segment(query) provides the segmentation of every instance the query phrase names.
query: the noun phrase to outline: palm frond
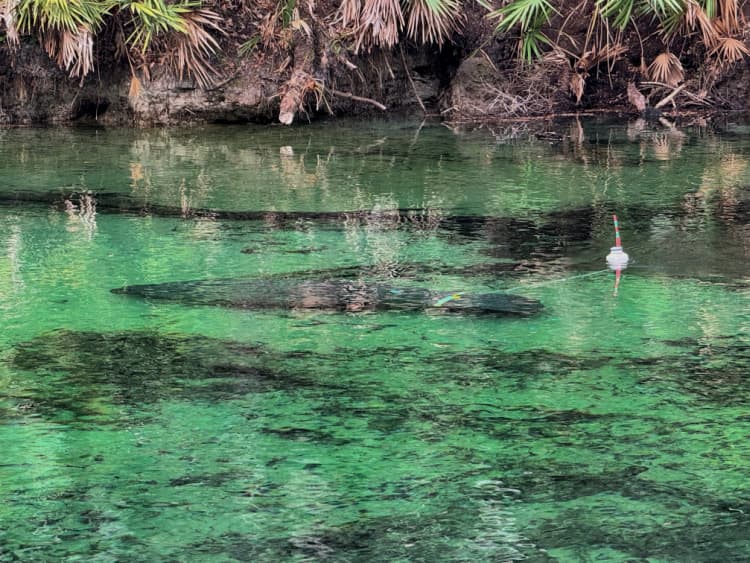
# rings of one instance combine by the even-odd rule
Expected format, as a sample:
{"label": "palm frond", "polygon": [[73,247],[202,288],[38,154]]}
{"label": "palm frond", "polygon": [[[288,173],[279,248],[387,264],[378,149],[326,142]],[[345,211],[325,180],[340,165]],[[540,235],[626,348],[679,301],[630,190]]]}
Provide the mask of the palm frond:
{"label": "palm frond", "polygon": [[398,42],[398,34],[404,23],[404,17],[399,0],[369,0],[364,2],[360,15],[355,46],[355,52],[363,48],[368,51],[371,46],[378,46],[390,48]]}
{"label": "palm frond", "polygon": [[504,7],[490,13],[488,17],[499,20],[495,29],[502,32],[507,31],[518,25],[523,33],[531,29],[537,29],[547,22],[554,8],[547,0],[515,0]]}
{"label": "palm frond", "polygon": [[5,25],[7,40],[11,47],[17,47],[19,43],[19,33],[17,24],[15,11],[19,0],[0,0],[0,19]]}
{"label": "palm frond", "polygon": [[657,82],[661,82],[673,87],[680,83],[684,78],[684,70],[678,58],[672,52],[667,51],[657,56],[648,68],[648,74],[650,79]]}
{"label": "palm frond", "polygon": [[217,71],[210,63],[210,57],[219,50],[219,44],[209,31],[221,31],[219,25],[220,17],[215,13],[206,9],[198,9],[182,14],[184,32],[171,33],[169,43],[172,48],[167,50],[170,64],[174,67],[181,79],[186,73],[193,76],[198,84],[203,87],[213,84]]}
{"label": "palm frond", "polygon": [[341,3],[337,12],[337,16],[340,20],[343,27],[355,26],[358,25],[361,7],[361,0],[343,0]]}
{"label": "palm frond", "polygon": [[27,33],[37,31],[44,33],[48,31],[59,32],[66,31],[75,35],[82,26],[95,33],[103,23],[104,17],[116,4],[118,0],[21,0],[16,5],[15,12],[19,29]]}
{"label": "palm frond", "polygon": [[196,6],[196,2],[184,2],[176,4],[168,4],[163,0],[139,0],[123,2],[121,7],[131,13],[133,30],[127,40],[128,44],[145,53],[157,35],[169,32],[186,33],[186,24],[183,15],[192,12]]}
{"label": "palm frond", "polygon": [[295,18],[295,12],[297,9],[296,4],[296,0],[280,0],[279,13],[281,20],[282,27],[285,28],[289,27],[291,23]]}
{"label": "palm frond", "polygon": [[750,51],[743,41],[730,37],[721,37],[711,54],[716,55],[720,63],[725,64],[731,64],[742,60],[745,56],[750,55]]}
{"label": "palm frond", "polygon": [[536,29],[533,29],[526,32],[521,38],[519,45],[519,50],[522,61],[530,62],[543,56],[542,45],[550,45],[551,43],[550,39],[540,31]]}
{"label": "palm frond", "polygon": [[702,4],[702,8],[705,12],[707,16],[711,19],[715,18],[717,15],[717,0],[703,0]]}
{"label": "palm frond", "polygon": [[680,15],[684,13],[685,9],[685,4],[684,0],[650,0],[641,6],[642,13],[647,14],[652,13],[662,20],[674,15]]}
{"label": "palm frond", "polygon": [[458,26],[462,18],[460,10],[462,4],[457,0],[407,0],[408,11],[407,34],[413,39],[422,43],[434,43],[441,45]]}
{"label": "palm frond", "polygon": [[686,19],[686,13],[672,13],[662,18],[658,18],[660,22],[660,31],[661,35],[666,36],[674,35],[677,31],[684,23]]}
{"label": "palm frond", "polygon": [[634,8],[634,0],[597,0],[596,4],[602,16],[606,19],[611,20],[616,27],[621,30],[625,28],[629,22],[633,14]]}
{"label": "palm frond", "polygon": [[737,33],[740,29],[741,12],[739,2],[738,0],[718,0],[719,6],[719,12],[718,17],[722,23],[725,31],[730,34]]}
{"label": "palm frond", "polygon": [[91,32],[84,27],[80,27],[75,33],[66,29],[61,31],[49,31],[42,36],[42,45],[50,57],[62,68],[69,71],[71,77],[79,77],[84,76],[94,69],[93,54],[93,38]]}
{"label": "palm frond", "polygon": [[521,37],[519,43],[519,52],[522,59],[529,62],[542,56],[542,44],[548,44],[552,42],[542,33],[541,28],[548,23],[554,8],[548,0],[514,0],[509,4],[499,9],[491,11],[487,17],[499,21],[496,25],[496,32],[506,32],[516,26],[520,29]]}

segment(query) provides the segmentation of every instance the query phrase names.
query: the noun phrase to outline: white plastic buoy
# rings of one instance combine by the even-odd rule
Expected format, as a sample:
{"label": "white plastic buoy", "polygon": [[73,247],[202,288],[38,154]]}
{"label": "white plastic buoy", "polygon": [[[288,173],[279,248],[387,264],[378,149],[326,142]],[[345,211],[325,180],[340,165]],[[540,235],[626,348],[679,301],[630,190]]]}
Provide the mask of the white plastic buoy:
{"label": "white plastic buoy", "polygon": [[606,257],[606,261],[609,268],[613,270],[620,270],[626,268],[628,264],[629,258],[628,254],[623,251],[619,230],[619,226],[617,216],[613,215],[614,226],[615,230],[615,246],[611,247],[610,252]]}
{"label": "white plastic buoy", "polygon": [[613,294],[616,298],[618,291],[622,270],[626,268],[628,264],[629,258],[628,254],[623,251],[619,230],[619,226],[617,216],[613,214],[613,219],[615,231],[615,246],[610,248],[610,252],[606,257],[606,261],[609,268],[615,271],[615,282]]}
{"label": "white plastic buoy", "polygon": [[624,252],[621,246],[615,246],[610,248],[610,253],[606,257],[606,261],[609,268],[613,270],[617,270],[626,268],[628,264],[629,258],[628,254]]}

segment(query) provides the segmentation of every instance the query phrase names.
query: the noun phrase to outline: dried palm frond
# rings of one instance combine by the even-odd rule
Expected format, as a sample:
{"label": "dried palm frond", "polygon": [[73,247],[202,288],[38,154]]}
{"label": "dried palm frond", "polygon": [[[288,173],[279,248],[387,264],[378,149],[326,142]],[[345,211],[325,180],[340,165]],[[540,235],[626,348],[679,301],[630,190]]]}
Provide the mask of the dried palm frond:
{"label": "dried palm frond", "polygon": [[365,2],[360,15],[360,21],[355,42],[355,53],[362,48],[366,50],[373,46],[378,46],[390,48],[398,42],[398,32],[404,24],[404,19],[399,0],[371,0]]}
{"label": "dried palm frond", "polygon": [[627,93],[628,99],[638,111],[642,112],[645,111],[647,105],[647,101],[645,97],[637,88],[633,82],[629,82],[627,86]]}
{"label": "dried palm frond", "polygon": [[579,103],[583,95],[585,87],[585,80],[588,76],[588,73],[581,74],[574,72],[570,74],[568,86],[572,94],[575,95],[577,104]]}
{"label": "dried palm frond", "polygon": [[673,54],[667,51],[656,57],[648,68],[648,74],[650,79],[654,81],[661,82],[673,87],[680,83],[684,78],[684,70],[678,58]]}
{"label": "dried palm frond", "polygon": [[409,8],[407,27],[407,33],[411,38],[423,43],[435,43],[439,45],[455,31],[462,18],[460,11],[461,5],[458,0],[406,0]]}
{"label": "dried palm frond", "polygon": [[46,52],[62,68],[69,71],[71,77],[81,77],[89,73],[93,68],[93,38],[91,33],[86,27],[80,27],[75,33],[68,30],[58,31],[50,31],[42,36],[42,44]]}
{"label": "dried palm frond", "polygon": [[731,64],[742,60],[746,55],[750,55],[750,51],[743,41],[730,37],[721,37],[716,46],[711,53],[712,55],[716,55],[721,64]]}
{"label": "dried palm frond", "polygon": [[709,12],[702,7],[694,0],[689,0],[686,5],[686,9],[684,19],[684,27],[688,32],[697,28],[700,29],[703,42],[708,48],[714,47],[719,37],[715,22]]}
{"label": "dried palm frond", "polygon": [[340,5],[337,13],[337,17],[340,21],[342,26],[345,27],[353,26],[355,27],[359,25],[359,21],[361,6],[361,0],[343,0]]}
{"label": "dried palm frond", "polygon": [[217,73],[215,69],[209,62],[210,57],[220,49],[218,43],[208,30],[221,31],[219,25],[220,17],[215,13],[206,9],[198,9],[182,15],[184,31],[172,34],[169,42],[173,48],[167,51],[170,65],[175,68],[181,79],[185,73],[193,76],[198,84],[203,87],[211,85]]}
{"label": "dried palm frond", "polygon": [[139,78],[132,73],[129,89],[128,96],[131,98],[137,98],[140,94],[142,88],[142,84]]}
{"label": "dried palm frond", "polygon": [[62,68],[69,71],[71,76],[84,76],[94,68],[93,51],[93,35],[103,26],[104,18],[114,6],[113,1],[91,0],[61,1],[57,0],[7,0],[2,3],[3,19],[6,23],[10,41],[17,41],[18,30],[27,33],[35,32],[39,34],[40,42],[50,57]]}
{"label": "dried palm frond", "polygon": [[17,47],[19,44],[19,36],[15,12],[16,7],[20,0],[0,0],[0,20],[2,20],[5,25],[7,41],[11,47]]}
{"label": "dried palm frond", "polygon": [[738,0],[718,0],[719,6],[719,14],[718,16],[725,32],[730,34],[738,32],[740,28],[740,8]]}
{"label": "dried palm frond", "polygon": [[575,64],[575,68],[581,70],[588,70],[594,68],[603,62],[612,61],[616,61],[623,53],[627,52],[627,48],[619,43],[610,43],[590,50],[584,53]]}

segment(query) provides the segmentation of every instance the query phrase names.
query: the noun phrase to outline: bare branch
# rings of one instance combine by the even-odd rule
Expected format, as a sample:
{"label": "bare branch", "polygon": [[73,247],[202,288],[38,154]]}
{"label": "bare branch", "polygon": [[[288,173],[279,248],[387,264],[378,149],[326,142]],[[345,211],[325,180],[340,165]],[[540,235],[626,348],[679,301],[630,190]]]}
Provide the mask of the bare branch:
{"label": "bare branch", "polygon": [[351,99],[355,101],[358,101],[371,104],[383,111],[387,110],[386,106],[379,102],[370,98],[358,96],[348,92],[344,92],[329,88],[327,88],[326,91],[336,96]]}

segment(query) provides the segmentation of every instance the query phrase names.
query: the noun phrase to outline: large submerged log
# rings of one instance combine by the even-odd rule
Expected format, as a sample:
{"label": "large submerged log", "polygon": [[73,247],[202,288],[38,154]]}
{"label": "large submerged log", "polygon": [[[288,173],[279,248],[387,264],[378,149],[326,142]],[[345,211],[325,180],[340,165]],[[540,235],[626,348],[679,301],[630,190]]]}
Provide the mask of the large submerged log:
{"label": "large submerged log", "polygon": [[257,310],[275,309],[284,310],[314,310],[338,312],[406,311],[428,311],[501,316],[528,316],[539,312],[543,307],[540,302],[525,297],[500,293],[475,294],[459,292],[442,292],[416,287],[399,287],[353,280],[302,281],[296,279],[216,279],[129,286],[113,289],[113,293],[152,299],[174,301],[191,305],[208,305]]}

